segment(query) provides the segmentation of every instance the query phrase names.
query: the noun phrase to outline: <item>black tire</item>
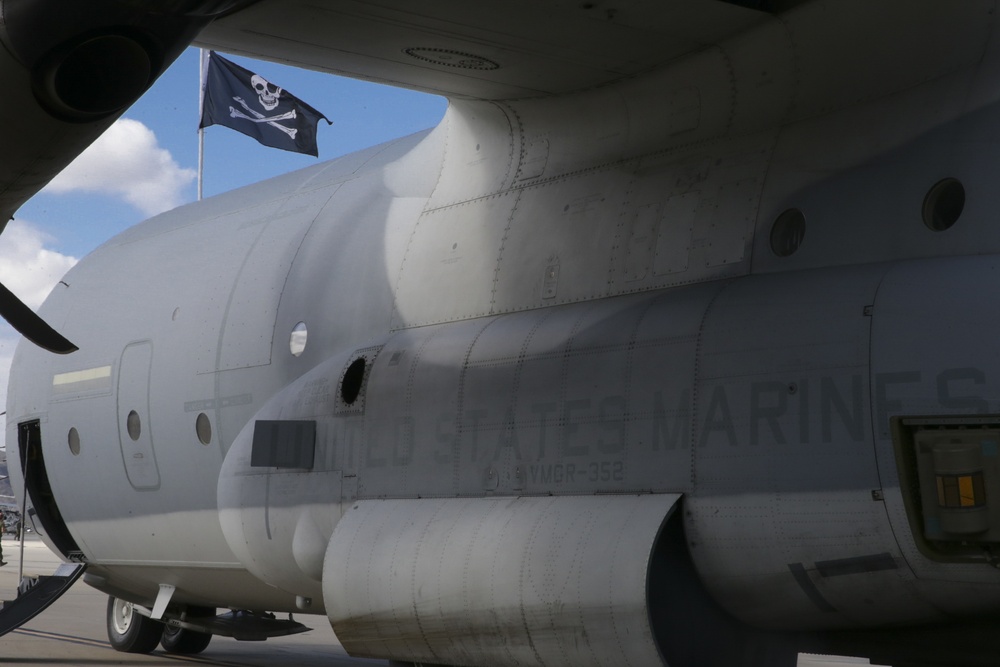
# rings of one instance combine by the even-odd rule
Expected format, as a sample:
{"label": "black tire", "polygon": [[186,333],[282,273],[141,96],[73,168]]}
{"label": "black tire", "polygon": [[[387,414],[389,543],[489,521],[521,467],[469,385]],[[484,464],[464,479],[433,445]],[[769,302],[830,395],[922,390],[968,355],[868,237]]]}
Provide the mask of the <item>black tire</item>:
{"label": "black tire", "polygon": [[164,630],[160,639],[160,645],[167,653],[190,655],[201,653],[207,648],[212,638],[212,634],[177,628],[167,625]]}
{"label": "black tire", "polygon": [[114,597],[109,597],[106,618],[107,632],[110,644],[115,650],[128,653],[150,653],[158,644],[164,628],[162,623],[151,619],[138,613],[131,603]]}

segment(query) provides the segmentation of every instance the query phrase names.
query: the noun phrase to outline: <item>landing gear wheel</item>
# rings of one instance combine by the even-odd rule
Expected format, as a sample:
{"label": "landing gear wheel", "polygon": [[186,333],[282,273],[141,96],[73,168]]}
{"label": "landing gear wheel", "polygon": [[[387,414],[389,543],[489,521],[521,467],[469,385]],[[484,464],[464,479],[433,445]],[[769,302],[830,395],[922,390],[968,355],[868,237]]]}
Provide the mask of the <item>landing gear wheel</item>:
{"label": "landing gear wheel", "polygon": [[144,616],[136,611],[131,603],[114,597],[109,597],[107,608],[107,631],[110,644],[116,650],[129,653],[149,653],[157,646],[164,629],[163,624]]}
{"label": "landing gear wheel", "polygon": [[191,655],[200,653],[206,649],[212,638],[212,634],[177,628],[168,625],[164,628],[160,642],[161,647],[169,653]]}

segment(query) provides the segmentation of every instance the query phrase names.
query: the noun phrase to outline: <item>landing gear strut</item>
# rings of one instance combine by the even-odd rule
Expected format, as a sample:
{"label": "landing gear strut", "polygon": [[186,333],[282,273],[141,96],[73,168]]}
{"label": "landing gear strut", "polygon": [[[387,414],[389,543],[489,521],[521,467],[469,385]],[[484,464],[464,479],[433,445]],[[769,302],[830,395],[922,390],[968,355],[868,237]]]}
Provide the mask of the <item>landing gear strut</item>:
{"label": "landing gear strut", "polygon": [[167,653],[192,655],[202,652],[209,644],[213,635],[227,636],[244,641],[262,641],[272,637],[286,636],[309,631],[309,627],[293,620],[290,613],[287,620],[278,619],[272,613],[236,610],[217,616],[215,607],[186,606],[180,614],[170,613],[164,622],[149,618],[150,611],[121,599],[109,597],[107,609],[107,632],[112,647],[119,651],[131,653],[150,653],[159,643]]}

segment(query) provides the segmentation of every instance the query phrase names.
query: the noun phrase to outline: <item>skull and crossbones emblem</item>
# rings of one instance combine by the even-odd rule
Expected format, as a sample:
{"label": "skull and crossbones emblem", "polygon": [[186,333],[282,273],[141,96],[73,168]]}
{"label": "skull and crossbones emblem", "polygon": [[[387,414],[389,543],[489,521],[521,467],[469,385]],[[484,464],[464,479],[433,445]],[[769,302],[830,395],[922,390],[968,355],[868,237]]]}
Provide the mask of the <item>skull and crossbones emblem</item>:
{"label": "skull and crossbones emblem", "polygon": [[[248,113],[243,112],[232,106],[229,107],[231,117],[244,119],[257,123],[265,123],[283,132],[294,140],[298,129],[285,126],[278,123],[279,120],[296,119],[297,115],[294,109],[288,112],[271,116],[266,116],[262,113],[250,107],[248,103],[240,96],[236,96],[232,98]],[[251,84],[254,90],[258,95],[258,100],[261,106],[267,111],[272,111],[278,106],[283,89],[272,84],[259,75],[254,74],[251,79]]]}
{"label": "skull and crossbones emblem", "polygon": [[256,74],[251,77],[251,84],[258,96],[261,106],[268,111],[272,111],[279,104],[282,88],[278,86],[274,86],[272,91],[272,84],[262,77]]}

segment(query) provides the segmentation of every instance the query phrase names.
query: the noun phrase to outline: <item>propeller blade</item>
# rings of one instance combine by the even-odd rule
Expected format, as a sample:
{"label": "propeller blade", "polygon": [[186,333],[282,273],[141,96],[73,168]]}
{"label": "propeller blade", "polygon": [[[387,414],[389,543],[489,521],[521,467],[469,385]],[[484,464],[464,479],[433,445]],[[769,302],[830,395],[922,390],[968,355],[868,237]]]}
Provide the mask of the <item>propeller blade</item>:
{"label": "propeller blade", "polygon": [[16,330],[29,340],[40,347],[49,351],[60,354],[69,354],[79,349],[52,328],[8,289],[0,283],[0,315]]}

